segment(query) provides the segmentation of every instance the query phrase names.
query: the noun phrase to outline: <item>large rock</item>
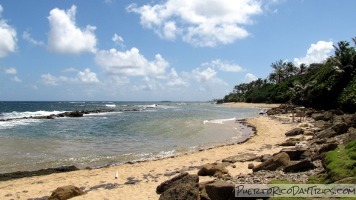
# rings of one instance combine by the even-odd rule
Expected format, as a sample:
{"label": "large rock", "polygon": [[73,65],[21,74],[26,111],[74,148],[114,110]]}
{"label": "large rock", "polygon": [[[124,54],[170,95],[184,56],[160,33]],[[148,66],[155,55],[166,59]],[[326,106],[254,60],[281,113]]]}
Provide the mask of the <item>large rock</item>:
{"label": "large rock", "polygon": [[328,143],[323,145],[322,145],[318,151],[319,154],[321,154],[325,152],[331,151],[337,148],[338,146],[338,144],[336,143]]}
{"label": "large rock", "polygon": [[284,172],[302,172],[307,171],[313,169],[317,168],[316,167],[311,161],[307,160],[303,160],[298,162],[293,163],[288,166],[284,168]]}
{"label": "large rock", "polygon": [[300,135],[304,133],[304,130],[301,128],[295,128],[285,133],[286,136],[293,136]]}
{"label": "large rock", "polygon": [[237,162],[243,162],[255,160],[257,158],[256,154],[248,153],[244,153],[244,154],[233,156],[228,157],[222,160],[222,162],[234,163]]}
{"label": "large rock", "polygon": [[332,129],[338,134],[336,135],[340,135],[343,134],[347,132],[350,126],[345,123],[338,123],[334,125],[330,128]]}
{"label": "large rock", "polygon": [[207,164],[202,166],[202,167],[198,172],[197,174],[200,176],[216,176],[220,177],[224,175],[224,174],[228,174],[228,171],[223,164],[219,163],[209,163]]}
{"label": "large rock", "polygon": [[329,129],[326,129],[317,133],[313,136],[313,139],[317,139],[318,137],[318,139],[329,138],[336,136],[338,134],[331,128],[327,128]]}
{"label": "large rock", "polygon": [[282,152],[272,157],[259,165],[253,168],[253,172],[256,172],[262,170],[266,170],[271,171],[284,168],[290,164],[290,158],[288,154],[284,152]]}
{"label": "large rock", "polygon": [[233,199],[234,195],[235,195],[234,190],[234,184],[221,181],[220,182],[219,180],[212,183],[206,184],[205,187],[205,191],[209,198],[209,199],[214,200],[224,200]]}
{"label": "large rock", "polygon": [[85,194],[85,192],[79,188],[75,186],[71,185],[66,186],[60,187],[53,191],[51,195],[48,199],[49,200],[65,200],[78,196]]}
{"label": "large rock", "polygon": [[161,194],[159,199],[162,200],[195,200],[199,198],[199,177],[196,175],[190,175],[186,173],[183,173],[169,180],[164,182],[157,187],[156,190],[157,194]]}
{"label": "large rock", "polygon": [[303,155],[303,153],[307,151],[307,149],[301,148],[286,148],[279,151],[282,152],[287,153],[291,161],[292,160],[300,160],[302,155]]}
{"label": "large rock", "polygon": [[281,146],[294,146],[298,143],[306,139],[304,138],[288,138],[286,141],[278,145]]}

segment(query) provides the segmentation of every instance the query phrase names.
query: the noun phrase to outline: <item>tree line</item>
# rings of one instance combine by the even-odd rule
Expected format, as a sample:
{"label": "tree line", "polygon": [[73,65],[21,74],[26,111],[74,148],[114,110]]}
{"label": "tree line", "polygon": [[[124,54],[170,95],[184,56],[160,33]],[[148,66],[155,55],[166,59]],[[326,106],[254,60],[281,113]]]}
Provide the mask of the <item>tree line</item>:
{"label": "tree line", "polygon": [[347,112],[356,112],[356,36],[351,43],[347,41],[341,41],[334,45],[334,55],[329,56],[323,63],[315,63],[308,65],[303,63],[297,67],[291,62],[279,60],[271,64],[273,71],[264,79],[260,78],[249,83],[244,83],[236,85],[231,93],[225,96],[222,100],[224,102],[238,102],[261,103],[289,103],[302,106],[311,107],[318,109],[341,109]]}

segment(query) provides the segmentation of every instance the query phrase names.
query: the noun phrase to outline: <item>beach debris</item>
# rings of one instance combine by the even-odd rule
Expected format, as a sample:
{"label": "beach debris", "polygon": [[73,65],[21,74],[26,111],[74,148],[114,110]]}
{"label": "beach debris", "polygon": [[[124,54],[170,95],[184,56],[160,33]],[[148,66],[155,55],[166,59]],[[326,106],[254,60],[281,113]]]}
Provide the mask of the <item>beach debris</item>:
{"label": "beach debris", "polygon": [[249,163],[248,165],[248,169],[253,169],[254,168],[254,164],[253,163]]}
{"label": "beach debris", "polygon": [[179,200],[194,200],[199,199],[199,177],[196,175],[191,175],[187,173],[182,173],[177,176],[173,177],[173,178],[162,183],[156,188],[156,192],[157,194],[161,194],[159,199],[162,200],[170,200],[174,199]]}
{"label": "beach debris", "polygon": [[116,170],[115,179],[118,179],[119,176],[119,172],[117,171]]}
{"label": "beach debris", "polygon": [[85,192],[79,188],[75,186],[71,185],[67,185],[69,186],[65,186],[59,187],[53,191],[51,195],[48,199],[49,200],[65,200],[69,199],[73,197],[79,196],[85,194]]}

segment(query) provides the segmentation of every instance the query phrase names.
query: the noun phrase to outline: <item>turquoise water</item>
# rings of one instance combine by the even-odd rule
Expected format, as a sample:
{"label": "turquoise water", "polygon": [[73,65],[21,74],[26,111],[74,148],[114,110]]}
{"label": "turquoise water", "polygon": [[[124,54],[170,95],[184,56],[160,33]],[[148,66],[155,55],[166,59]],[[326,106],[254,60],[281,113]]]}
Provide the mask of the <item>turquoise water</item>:
{"label": "turquoise water", "polygon": [[[24,170],[34,170],[65,165],[75,165],[81,168],[88,166],[93,167],[120,163],[131,161],[153,159],[170,156],[213,146],[241,141],[248,137],[250,133],[241,124],[236,123],[236,119],[252,117],[257,116],[258,108],[230,108],[209,103],[143,102],[0,102],[0,173]],[[30,116],[45,116],[51,114],[56,114],[67,111],[82,110],[104,110],[110,109],[114,112],[88,114],[80,118],[31,119]],[[15,119],[15,120],[5,121],[5,119]]]}

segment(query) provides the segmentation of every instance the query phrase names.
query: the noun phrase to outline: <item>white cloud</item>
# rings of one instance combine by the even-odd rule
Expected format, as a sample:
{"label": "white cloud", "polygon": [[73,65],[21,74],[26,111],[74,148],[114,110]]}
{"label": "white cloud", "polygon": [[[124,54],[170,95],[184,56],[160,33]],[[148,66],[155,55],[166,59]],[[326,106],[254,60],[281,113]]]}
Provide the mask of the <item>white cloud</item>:
{"label": "white cloud", "polygon": [[175,39],[177,35],[181,36],[182,40],[195,46],[212,47],[222,44],[227,44],[232,43],[236,40],[246,38],[249,34],[244,26],[253,23],[252,17],[262,13],[262,5],[261,1],[255,0],[242,0],[238,1],[224,0],[168,0],[163,3],[152,5],[147,4],[140,7],[133,3],[127,7],[127,11],[136,13],[140,15],[140,20],[143,27],[151,29],[161,37],[170,40]]}
{"label": "white cloud", "polygon": [[11,78],[12,81],[20,83],[21,82],[23,81],[19,78],[20,77],[14,76],[15,77]]}
{"label": "white cloud", "polygon": [[245,81],[248,82],[254,81],[258,79],[258,77],[251,73],[247,73],[244,78],[245,78]]}
{"label": "white cloud", "polygon": [[166,70],[169,66],[169,63],[159,54],[155,54],[155,60],[151,61],[147,60],[144,56],[140,54],[139,50],[137,48],[133,48],[124,52],[118,51],[116,49],[104,50],[99,51],[96,55],[95,59],[98,65],[104,68],[105,71],[110,74],[114,74],[124,76],[153,76],[164,75]]}
{"label": "white cloud", "polygon": [[5,69],[5,74],[17,74],[17,72],[16,68],[11,68],[13,67]]}
{"label": "white cloud", "polygon": [[170,86],[188,86],[188,82],[182,79],[178,74],[175,69],[172,68],[170,73],[168,74],[167,78],[168,80],[167,85]]}
{"label": "white cloud", "polygon": [[126,46],[124,45],[124,41],[122,37],[119,35],[115,33],[113,37],[112,36],[112,41],[117,45],[121,47],[122,47]]}
{"label": "white cloud", "polygon": [[44,42],[40,41],[38,41],[32,38],[31,34],[26,31],[24,31],[22,35],[22,38],[27,41],[35,45],[42,46],[44,45]]}
{"label": "white cloud", "polygon": [[70,9],[66,11],[56,8],[50,11],[50,16],[48,17],[50,28],[48,40],[48,45],[49,49],[55,52],[61,53],[76,54],[84,52],[95,52],[97,40],[94,31],[97,27],[87,25],[85,29],[81,29],[76,26],[75,18],[76,12],[76,7],[74,4]]}
{"label": "white cloud", "polygon": [[80,82],[87,83],[99,83],[99,81],[95,73],[90,71],[91,70],[87,68],[83,71],[78,72],[77,77],[78,78]]}
{"label": "white cloud", "polygon": [[0,48],[0,58],[3,57],[7,56],[8,54],[13,52],[16,50],[17,34],[15,29],[9,25],[7,24],[6,20],[2,19],[1,18],[3,10],[3,7],[0,5]]}
{"label": "white cloud", "polygon": [[333,44],[332,42],[320,41],[319,41],[315,44],[311,44],[310,48],[307,51],[307,53],[305,57],[299,58],[295,58],[294,61],[298,66],[303,63],[307,64],[318,63],[319,63],[325,60],[330,54],[334,49]]}
{"label": "white cloud", "polygon": [[98,83],[100,82],[97,77],[95,73],[90,71],[90,69],[87,68],[83,71],[79,71],[76,77],[58,76],[54,76],[48,73],[49,74],[45,74],[41,75],[42,82],[46,85],[58,85],[61,83],[86,83],[84,84]]}
{"label": "white cloud", "polygon": [[198,82],[205,82],[210,80],[216,77],[217,72],[211,68],[209,66],[209,68],[202,70],[198,68],[193,70],[192,72],[194,76]]}
{"label": "white cloud", "polygon": [[240,72],[245,70],[240,66],[236,64],[232,64],[228,62],[220,60],[221,59],[212,60],[212,61],[208,63],[203,63],[202,66],[211,67],[211,68],[226,72]]}

